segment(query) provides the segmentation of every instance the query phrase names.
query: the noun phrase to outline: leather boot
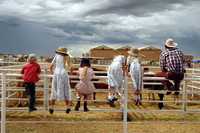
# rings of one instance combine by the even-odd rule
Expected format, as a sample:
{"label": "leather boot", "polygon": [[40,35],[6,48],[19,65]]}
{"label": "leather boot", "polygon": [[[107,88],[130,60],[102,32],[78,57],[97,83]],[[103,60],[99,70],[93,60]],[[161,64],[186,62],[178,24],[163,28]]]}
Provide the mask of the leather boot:
{"label": "leather boot", "polygon": [[84,112],[90,111],[89,110],[87,107],[87,101],[84,101]]}
{"label": "leather boot", "polygon": [[80,100],[76,102],[78,103],[75,105],[75,111],[79,111],[80,105]]}

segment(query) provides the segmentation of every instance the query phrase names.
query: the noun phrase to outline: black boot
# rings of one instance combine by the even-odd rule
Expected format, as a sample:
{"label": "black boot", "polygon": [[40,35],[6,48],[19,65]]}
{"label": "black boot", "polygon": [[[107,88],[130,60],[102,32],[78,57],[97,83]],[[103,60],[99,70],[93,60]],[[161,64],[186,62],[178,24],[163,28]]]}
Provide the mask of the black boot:
{"label": "black boot", "polygon": [[90,111],[89,110],[87,107],[87,101],[84,101],[84,112]]}
{"label": "black boot", "polygon": [[159,109],[161,110],[164,106],[162,102],[159,102],[158,105]]}
{"label": "black boot", "polygon": [[54,113],[54,109],[50,108],[49,111],[50,114],[53,114]]}
{"label": "black boot", "polygon": [[81,100],[77,101],[77,103],[75,107],[75,111],[79,111],[80,105],[80,101]]}
{"label": "black boot", "polygon": [[65,112],[68,114],[70,113],[71,109],[69,108],[67,108]]}

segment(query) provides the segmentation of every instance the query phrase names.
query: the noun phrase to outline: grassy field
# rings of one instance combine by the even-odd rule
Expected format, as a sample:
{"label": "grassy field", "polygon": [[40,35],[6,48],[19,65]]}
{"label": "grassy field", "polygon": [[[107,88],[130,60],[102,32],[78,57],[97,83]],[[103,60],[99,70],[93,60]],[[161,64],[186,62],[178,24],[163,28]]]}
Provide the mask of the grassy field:
{"label": "grassy field", "polygon": [[[8,124],[7,127],[7,133],[122,133],[122,124],[109,124],[97,123],[99,124],[90,123],[84,124],[86,123],[72,124],[64,124],[61,123],[57,124]],[[143,123],[132,123],[128,125],[129,129],[128,128],[129,133],[171,133],[169,132],[178,133],[200,133],[199,124],[194,124],[186,123],[182,124],[166,123],[161,122],[149,123],[145,123],[141,122]]]}

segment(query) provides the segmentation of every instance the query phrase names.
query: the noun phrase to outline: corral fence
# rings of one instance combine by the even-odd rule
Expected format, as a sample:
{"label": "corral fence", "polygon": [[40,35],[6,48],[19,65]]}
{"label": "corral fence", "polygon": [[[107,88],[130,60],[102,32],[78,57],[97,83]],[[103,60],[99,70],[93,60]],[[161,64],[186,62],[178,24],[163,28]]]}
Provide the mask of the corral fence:
{"label": "corral fence", "polygon": [[[142,112],[146,113],[151,112],[171,112],[176,111],[174,112],[192,113],[192,112],[196,113],[200,113],[200,109],[188,109],[188,103],[200,104],[200,99],[190,99],[195,97],[195,95],[200,95],[200,69],[187,69],[187,73],[185,74],[185,78],[182,83],[180,92],[181,98],[177,102],[181,104],[183,108],[170,110],[170,109],[159,110],[133,109],[128,109],[128,105],[130,101],[128,97],[131,90],[129,86],[132,82],[128,76],[125,76],[123,82],[123,95],[121,98],[123,103],[120,109],[96,109],[90,110],[96,112],[119,112],[123,113],[123,133],[128,133],[128,122],[127,120],[128,112]],[[1,89],[0,93],[1,97],[1,133],[6,133],[6,112],[11,111],[27,111],[27,109],[18,107],[9,107],[5,104],[9,101],[19,100],[19,98],[13,98],[12,96],[16,94],[16,92],[23,91],[25,90],[21,87],[21,88],[9,84],[16,82],[22,82],[20,71],[22,66],[18,65],[17,66],[13,66],[0,68],[0,73],[1,79],[0,81],[1,85]],[[43,107],[38,108],[38,111],[48,111],[49,107],[49,93],[51,89],[50,82],[52,77],[49,73],[47,68],[47,64],[42,64],[42,74],[40,75],[41,79],[38,84],[37,91],[43,91],[43,98],[37,99],[39,101],[43,101]],[[160,85],[162,83],[154,81],[162,81],[167,79],[160,77],[145,77],[144,75],[143,80],[144,82],[142,82],[143,86],[148,85]],[[95,76],[94,79],[98,79],[92,83],[106,83],[107,76]],[[171,103],[175,101],[170,100],[166,101],[156,100],[142,100],[142,102],[151,103],[160,103],[158,102]],[[160,93],[165,94],[167,90],[147,90],[143,89],[143,93],[147,92]],[[77,83],[78,75],[70,75],[71,83]],[[108,89],[100,89],[95,92],[103,92],[107,93]],[[95,73],[101,74],[106,73],[105,69],[104,71],[95,71]],[[95,67],[106,67],[108,66],[97,65]],[[158,67],[149,67],[147,68],[154,69],[158,69]],[[25,98],[21,98],[20,100],[28,100]],[[102,100],[94,100],[97,102]],[[59,112],[63,109],[58,109]],[[192,98],[188,98],[189,95]],[[107,100],[103,100],[105,102]]]}

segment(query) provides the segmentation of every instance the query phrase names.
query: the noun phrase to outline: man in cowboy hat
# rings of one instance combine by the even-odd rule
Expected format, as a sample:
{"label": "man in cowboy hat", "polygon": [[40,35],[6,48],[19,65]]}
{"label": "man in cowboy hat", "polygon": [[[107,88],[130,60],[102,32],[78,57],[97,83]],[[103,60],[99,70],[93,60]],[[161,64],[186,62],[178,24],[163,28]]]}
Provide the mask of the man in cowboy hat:
{"label": "man in cowboy hat", "polygon": [[[172,80],[174,83],[174,84],[169,81],[163,81],[164,86],[166,86],[169,91],[176,91],[175,94],[176,95],[180,94],[179,93],[178,91],[179,91],[180,84],[184,77],[184,71],[185,73],[184,64],[184,56],[182,52],[177,47],[178,44],[174,42],[174,40],[170,38],[171,39],[167,39],[165,43],[165,50],[161,52],[160,59],[160,67],[162,72],[157,73],[156,75],[161,77],[165,77],[168,79]],[[158,106],[161,108],[162,108],[163,105]],[[166,93],[168,94],[172,93],[170,92]]]}

